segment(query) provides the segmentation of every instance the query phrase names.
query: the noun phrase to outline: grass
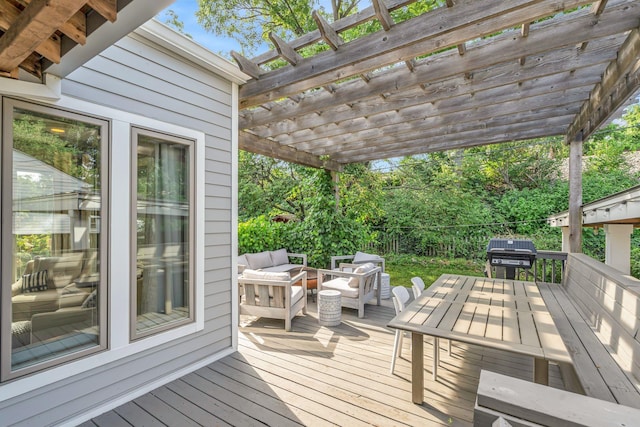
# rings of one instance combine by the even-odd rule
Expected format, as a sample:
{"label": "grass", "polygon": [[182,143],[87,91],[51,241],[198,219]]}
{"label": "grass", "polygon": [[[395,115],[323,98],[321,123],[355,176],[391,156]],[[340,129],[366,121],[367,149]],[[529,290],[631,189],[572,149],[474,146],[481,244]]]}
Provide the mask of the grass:
{"label": "grass", "polygon": [[385,270],[390,276],[392,286],[403,285],[401,286],[411,287],[411,278],[416,276],[421,277],[427,286],[434,282],[439,276],[445,273],[454,274],[460,274],[474,276],[484,276],[484,270],[485,262],[477,260],[435,258],[410,255],[385,255]]}

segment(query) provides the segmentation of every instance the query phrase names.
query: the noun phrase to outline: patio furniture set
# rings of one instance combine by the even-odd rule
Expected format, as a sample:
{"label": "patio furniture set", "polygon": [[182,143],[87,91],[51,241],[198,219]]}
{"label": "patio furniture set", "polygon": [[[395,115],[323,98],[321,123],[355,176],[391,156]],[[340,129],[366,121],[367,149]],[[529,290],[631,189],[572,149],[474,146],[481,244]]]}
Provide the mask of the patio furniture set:
{"label": "patio furniture set", "polygon": [[[240,291],[240,314],[279,319],[285,320],[285,331],[291,331],[291,320],[300,312],[306,314],[307,301],[305,297],[308,290],[318,289],[318,302],[320,323],[327,326],[337,326],[340,322],[341,307],[357,308],[359,318],[364,317],[364,305],[374,299],[379,306],[384,293],[388,299],[390,285],[389,276],[383,277],[384,258],[374,255],[358,252],[354,255],[332,257],[332,270],[322,269],[313,269],[308,267],[306,254],[288,253],[285,248],[275,251],[242,254],[238,259],[238,280]],[[301,259],[301,264],[291,263],[291,258]],[[341,263],[335,268],[336,261],[350,260],[350,263]]]}

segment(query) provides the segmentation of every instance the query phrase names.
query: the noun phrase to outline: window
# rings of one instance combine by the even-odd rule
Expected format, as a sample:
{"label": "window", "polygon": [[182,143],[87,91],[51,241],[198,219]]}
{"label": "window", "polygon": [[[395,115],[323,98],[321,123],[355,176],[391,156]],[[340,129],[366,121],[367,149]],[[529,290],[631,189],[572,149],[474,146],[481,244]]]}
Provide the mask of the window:
{"label": "window", "polygon": [[3,100],[2,190],[1,210],[2,214],[1,254],[2,264],[2,379],[8,379],[106,348],[106,241],[108,234],[105,230],[107,207],[108,122],[81,115],[11,100]]}
{"label": "window", "polygon": [[132,140],[134,140],[132,158],[134,176],[132,194],[132,205],[135,209],[132,215],[132,228],[135,232],[132,254],[136,254],[132,267],[132,303],[131,338],[136,339],[194,321],[193,245],[194,241],[194,145],[192,141],[155,132],[134,128]]}

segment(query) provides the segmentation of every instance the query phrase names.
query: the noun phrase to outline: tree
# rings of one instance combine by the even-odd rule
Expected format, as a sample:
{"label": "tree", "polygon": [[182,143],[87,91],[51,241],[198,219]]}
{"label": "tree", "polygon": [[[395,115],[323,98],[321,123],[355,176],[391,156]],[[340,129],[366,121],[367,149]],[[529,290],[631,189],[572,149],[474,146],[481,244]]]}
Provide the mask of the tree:
{"label": "tree", "polygon": [[165,18],[164,22],[173,28],[180,33],[189,38],[193,38],[189,33],[184,32],[184,23],[179,17],[175,11],[170,9],[165,12]]}
{"label": "tree", "polygon": [[[264,0],[226,0],[222,1],[206,0],[199,0],[199,9],[196,14],[199,23],[207,30],[217,35],[221,35],[233,38],[242,46],[245,55],[250,55],[267,40],[269,32],[273,32],[283,38],[294,36],[300,36],[315,29],[315,23],[312,17],[312,11],[318,8],[319,4],[318,0],[278,0],[274,1]],[[342,4],[342,0],[336,4]]]}
{"label": "tree", "polygon": [[[226,36],[235,39],[242,47],[244,56],[250,56],[268,40],[268,34],[272,32],[286,40],[298,37],[317,29],[316,24],[312,17],[312,13],[315,9],[328,20],[336,21],[357,12],[360,0],[331,0],[331,10],[327,12],[318,0],[199,0],[199,9],[196,15],[199,23],[206,30],[218,35]],[[408,5],[391,13],[395,21],[400,22],[443,4],[443,0],[429,0]],[[380,29],[380,25],[376,19],[363,25],[351,28],[340,34],[346,42],[364,34],[368,34]],[[302,56],[328,47],[315,45],[301,51]]]}

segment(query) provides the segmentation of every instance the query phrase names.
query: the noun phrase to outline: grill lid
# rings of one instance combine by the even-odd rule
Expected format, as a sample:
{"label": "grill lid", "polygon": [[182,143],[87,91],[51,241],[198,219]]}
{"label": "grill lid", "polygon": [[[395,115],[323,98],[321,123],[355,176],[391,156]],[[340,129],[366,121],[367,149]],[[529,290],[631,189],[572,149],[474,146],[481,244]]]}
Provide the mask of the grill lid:
{"label": "grill lid", "polygon": [[512,239],[492,238],[489,242],[487,249],[488,254],[497,252],[506,255],[505,252],[509,252],[515,254],[530,254],[535,256],[537,253],[536,249],[532,241],[527,239]]}

